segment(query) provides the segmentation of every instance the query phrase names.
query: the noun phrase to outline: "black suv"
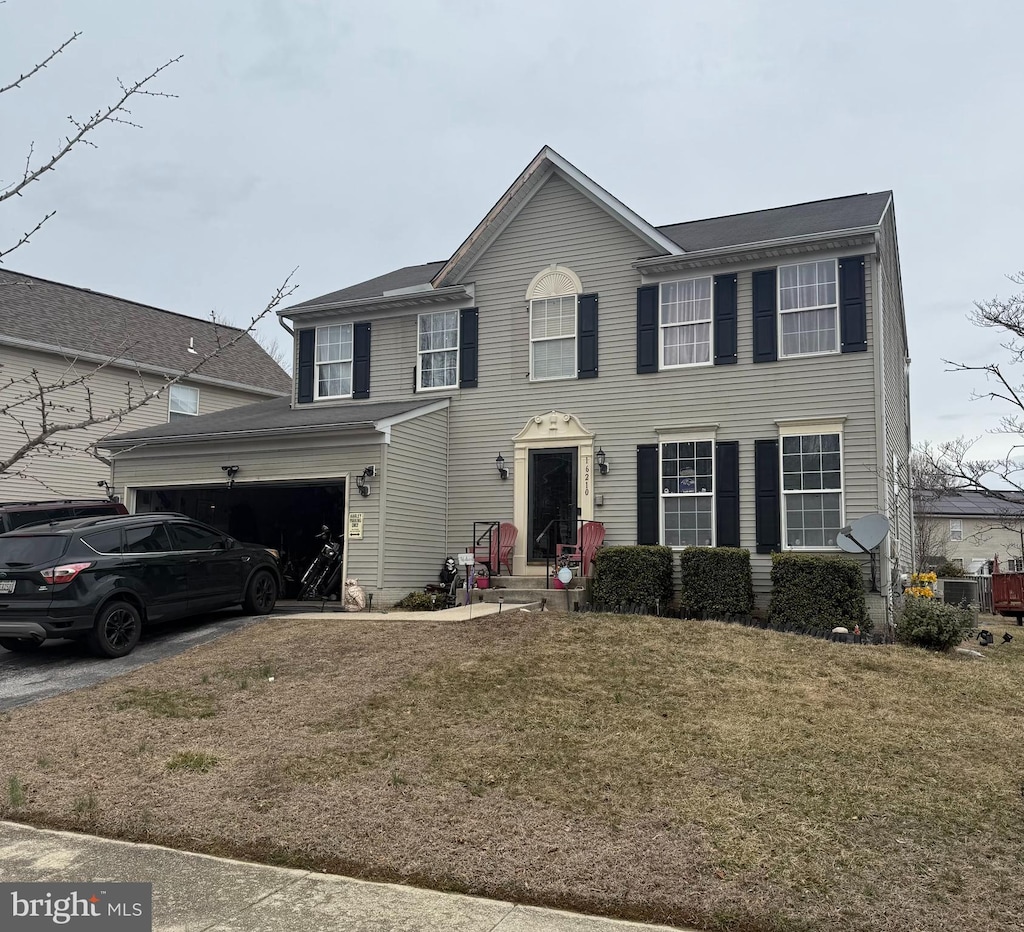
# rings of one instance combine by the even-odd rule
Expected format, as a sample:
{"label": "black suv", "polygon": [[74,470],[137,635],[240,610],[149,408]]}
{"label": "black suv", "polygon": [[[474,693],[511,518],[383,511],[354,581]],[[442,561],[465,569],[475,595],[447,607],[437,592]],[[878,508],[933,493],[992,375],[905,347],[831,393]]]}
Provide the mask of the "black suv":
{"label": "black suv", "polygon": [[26,526],[50,522],[68,520],[75,518],[96,517],[107,515],[124,515],[128,512],[123,504],[106,500],[52,500],[54,501],[14,502],[0,504],[0,533],[5,533]]}
{"label": "black suv", "polygon": [[276,553],[269,548],[239,542],[215,529],[178,514],[147,514],[79,519],[34,526],[0,535],[0,646],[13,651],[32,650],[48,638],[85,638],[98,656],[115,657],[127,655],[138,642],[142,625],[238,604],[251,614],[267,614],[274,608],[281,583]]}

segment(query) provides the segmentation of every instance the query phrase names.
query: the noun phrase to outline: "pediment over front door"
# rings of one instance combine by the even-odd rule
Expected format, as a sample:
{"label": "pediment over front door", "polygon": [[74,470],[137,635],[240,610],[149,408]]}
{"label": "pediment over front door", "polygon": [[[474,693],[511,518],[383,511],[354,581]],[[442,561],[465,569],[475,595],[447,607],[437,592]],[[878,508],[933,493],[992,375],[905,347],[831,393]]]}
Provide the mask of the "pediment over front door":
{"label": "pediment over front door", "polygon": [[531,445],[547,442],[561,445],[565,442],[592,441],[595,434],[585,428],[575,415],[552,410],[548,413],[534,416],[526,424],[522,430],[514,439],[515,443]]}

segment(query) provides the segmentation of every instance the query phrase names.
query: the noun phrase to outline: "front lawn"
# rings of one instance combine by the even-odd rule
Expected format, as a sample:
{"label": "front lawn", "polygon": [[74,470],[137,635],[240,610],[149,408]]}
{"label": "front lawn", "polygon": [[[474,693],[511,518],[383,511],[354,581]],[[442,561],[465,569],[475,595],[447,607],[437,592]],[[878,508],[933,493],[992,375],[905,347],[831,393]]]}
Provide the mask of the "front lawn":
{"label": "front lawn", "polygon": [[1024,634],[975,662],[898,647],[856,647],[715,623],[612,616],[508,613],[468,623],[274,619],[91,689],[0,715],[0,817],[284,864],[620,916],[724,930],[1017,930],[1024,921]]}

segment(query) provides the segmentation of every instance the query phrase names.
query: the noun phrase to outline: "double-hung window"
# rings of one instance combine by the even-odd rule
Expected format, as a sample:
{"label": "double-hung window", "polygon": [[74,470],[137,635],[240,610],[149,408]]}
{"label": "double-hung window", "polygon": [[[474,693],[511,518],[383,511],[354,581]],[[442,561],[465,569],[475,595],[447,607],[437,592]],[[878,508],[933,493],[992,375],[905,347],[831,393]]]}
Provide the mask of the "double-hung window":
{"label": "double-hung window", "polygon": [[785,547],[810,549],[835,548],[837,535],[843,526],[842,435],[838,432],[785,435],[781,437],[782,479],[784,506]]}
{"label": "double-hung window", "polygon": [[173,421],[199,415],[199,388],[178,383],[170,386],[169,395],[169,409],[168,420]]}
{"label": "double-hung window", "polygon": [[962,519],[949,519],[949,541],[963,541],[963,534]]}
{"label": "double-hung window", "polygon": [[349,397],[352,392],[353,329],[351,323],[317,327],[316,332],[315,359],[315,399]]}
{"label": "double-hung window", "polygon": [[662,283],[660,287],[660,352],[662,368],[707,364],[711,362],[712,318],[712,277]]}
{"label": "double-hung window", "polygon": [[780,345],[782,357],[838,352],[837,274],[837,266],[834,259],[783,266],[778,269],[779,291]]}
{"label": "double-hung window", "polygon": [[418,371],[417,386],[422,390],[451,387],[458,385],[459,319],[459,311],[446,311],[442,312],[420,314],[418,320]]}
{"label": "double-hung window", "polygon": [[661,442],[660,447],[660,468],[662,544],[673,547],[714,545],[714,442],[709,439],[680,442]]}
{"label": "double-hung window", "polygon": [[533,299],[530,303],[531,374],[532,380],[543,380],[577,378],[576,328],[577,324],[577,294]]}

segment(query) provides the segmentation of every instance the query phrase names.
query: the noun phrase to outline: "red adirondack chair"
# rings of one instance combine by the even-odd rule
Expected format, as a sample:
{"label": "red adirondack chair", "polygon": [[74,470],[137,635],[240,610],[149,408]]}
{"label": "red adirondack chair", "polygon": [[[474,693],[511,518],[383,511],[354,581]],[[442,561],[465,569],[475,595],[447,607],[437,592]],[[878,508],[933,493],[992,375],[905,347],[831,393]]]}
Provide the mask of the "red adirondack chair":
{"label": "red adirondack chair", "polygon": [[583,523],[579,531],[577,544],[558,544],[556,548],[556,562],[560,561],[563,556],[569,560],[579,564],[579,572],[581,576],[589,576],[589,568],[598,549],[603,543],[605,535],[605,527],[603,523],[594,521],[588,521]]}
{"label": "red adirondack chair", "polygon": [[486,566],[490,575],[500,574],[500,568],[502,564],[506,566],[510,575],[512,574],[511,560],[518,534],[518,530],[515,525],[510,522],[501,522],[499,527],[492,529],[489,549],[480,547],[472,547],[469,552],[473,553],[476,561]]}

